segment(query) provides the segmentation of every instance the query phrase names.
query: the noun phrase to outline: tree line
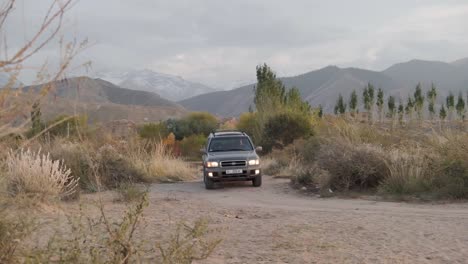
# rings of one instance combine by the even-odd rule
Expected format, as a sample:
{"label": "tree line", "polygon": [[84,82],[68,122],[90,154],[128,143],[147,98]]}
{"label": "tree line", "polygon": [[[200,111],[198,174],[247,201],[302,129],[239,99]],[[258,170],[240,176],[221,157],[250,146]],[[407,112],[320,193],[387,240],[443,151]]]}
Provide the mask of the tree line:
{"label": "tree line", "polygon": [[[406,121],[410,122],[415,119],[422,121],[425,117],[425,113],[428,113],[429,119],[434,121],[438,117],[441,121],[458,119],[464,121],[466,117],[468,94],[466,96],[466,100],[461,90],[457,97],[450,91],[444,101],[437,110],[436,105],[439,95],[436,85],[432,84],[430,88],[427,92],[423,92],[422,84],[418,83],[412,95],[408,95],[405,103],[400,97],[398,104],[395,96],[391,95],[386,98],[384,92],[381,87],[377,89],[369,82],[362,91],[362,96],[361,101],[363,108],[367,115],[369,123],[374,121],[374,114],[377,114],[377,118],[381,122],[386,118],[393,120],[397,120],[402,124]],[[335,115],[344,115],[348,114],[352,117],[356,117],[359,112],[359,97],[357,92],[353,89],[347,101],[340,92],[334,108]]]}

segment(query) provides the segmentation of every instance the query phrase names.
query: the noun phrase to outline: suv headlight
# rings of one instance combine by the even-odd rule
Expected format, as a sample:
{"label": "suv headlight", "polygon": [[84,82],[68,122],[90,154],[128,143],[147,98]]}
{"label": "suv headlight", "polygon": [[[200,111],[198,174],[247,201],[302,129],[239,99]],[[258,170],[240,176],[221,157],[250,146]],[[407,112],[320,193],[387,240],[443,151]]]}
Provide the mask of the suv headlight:
{"label": "suv headlight", "polygon": [[255,165],[259,165],[259,159],[255,159],[253,160],[249,160],[248,164],[252,166]]}
{"label": "suv headlight", "polygon": [[208,162],[207,161],[206,166],[211,168],[214,167],[218,167],[219,165],[219,163],[215,161],[211,161],[213,162]]}

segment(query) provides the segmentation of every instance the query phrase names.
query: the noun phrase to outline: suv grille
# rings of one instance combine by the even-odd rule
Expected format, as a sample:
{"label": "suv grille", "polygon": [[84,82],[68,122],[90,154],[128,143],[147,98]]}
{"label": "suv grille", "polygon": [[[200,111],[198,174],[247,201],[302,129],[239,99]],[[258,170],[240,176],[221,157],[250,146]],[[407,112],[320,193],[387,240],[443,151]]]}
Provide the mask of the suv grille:
{"label": "suv grille", "polygon": [[221,167],[245,167],[246,165],[246,161],[222,161],[221,163]]}

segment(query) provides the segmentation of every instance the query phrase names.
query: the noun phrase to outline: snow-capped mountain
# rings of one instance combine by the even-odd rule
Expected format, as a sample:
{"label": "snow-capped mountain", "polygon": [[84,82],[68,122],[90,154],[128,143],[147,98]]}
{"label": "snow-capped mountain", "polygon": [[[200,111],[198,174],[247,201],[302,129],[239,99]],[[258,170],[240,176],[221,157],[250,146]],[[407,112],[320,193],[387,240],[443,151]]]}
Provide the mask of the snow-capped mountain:
{"label": "snow-capped mountain", "polygon": [[145,69],[146,70],[139,70],[116,72],[112,71],[104,72],[100,72],[94,77],[97,77],[118,85],[118,86],[129,89],[147,91],[156,93],[166,99],[174,101],[179,101],[198,95],[215,91],[214,89],[199,83],[188,81],[178,76],[160,73]]}

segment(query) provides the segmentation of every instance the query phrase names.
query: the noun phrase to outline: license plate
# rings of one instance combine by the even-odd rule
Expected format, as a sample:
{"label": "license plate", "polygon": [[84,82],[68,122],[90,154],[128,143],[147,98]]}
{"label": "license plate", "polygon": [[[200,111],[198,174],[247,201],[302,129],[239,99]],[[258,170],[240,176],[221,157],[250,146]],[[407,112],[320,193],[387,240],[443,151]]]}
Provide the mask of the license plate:
{"label": "license plate", "polygon": [[243,172],[243,170],[241,169],[233,169],[231,170],[226,170],[226,174],[242,174]]}

